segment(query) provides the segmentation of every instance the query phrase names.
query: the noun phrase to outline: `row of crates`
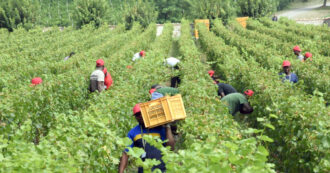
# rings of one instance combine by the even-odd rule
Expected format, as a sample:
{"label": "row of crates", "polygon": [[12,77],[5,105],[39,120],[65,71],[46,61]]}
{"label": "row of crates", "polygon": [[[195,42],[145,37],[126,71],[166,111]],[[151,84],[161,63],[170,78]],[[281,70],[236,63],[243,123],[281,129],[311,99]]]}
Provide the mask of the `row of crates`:
{"label": "row of crates", "polygon": [[[199,23],[205,24],[205,25],[209,31],[210,25],[210,21],[207,19],[196,19],[194,22],[194,34],[196,39],[199,39],[198,31],[198,27],[197,27]],[[246,28],[247,22],[247,21],[249,17],[238,17],[240,18],[236,18],[236,21],[242,25],[242,27]]]}

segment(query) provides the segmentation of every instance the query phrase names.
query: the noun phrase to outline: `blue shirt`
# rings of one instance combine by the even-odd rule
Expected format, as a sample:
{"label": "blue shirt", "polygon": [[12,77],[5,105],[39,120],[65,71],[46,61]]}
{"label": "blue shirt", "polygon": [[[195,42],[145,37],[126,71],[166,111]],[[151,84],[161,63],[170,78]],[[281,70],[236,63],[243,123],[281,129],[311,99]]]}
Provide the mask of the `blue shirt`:
{"label": "blue shirt", "polygon": [[[153,167],[152,170],[156,169],[157,168],[163,171],[167,170],[166,169],[165,164],[162,160],[162,156],[161,151],[142,140],[142,135],[146,135],[150,135],[159,137],[162,141],[166,140],[166,135],[165,128],[161,126],[156,127],[150,129],[142,128],[142,134],[141,133],[141,127],[142,126],[138,125],[137,126],[130,130],[127,136],[129,138],[132,140],[132,144],[128,147],[138,147],[144,149],[146,153],[146,157],[142,159],[144,162],[144,159],[155,159],[160,161],[161,162],[160,164]],[[141,173],[143,172],[143,168],[139,168],[138,172]],[[124,151],[128,152],[128,148]]]}
{"label": "blue shirt", "polygon": [[[281,78],[283,82],[287,80],[291,81],[289,82],[297,83],[298,82],[298,78],[296,74],[292,73],[290,75],[286,75],[283,77],[281,77]],[[283,72],[279,73],[280,76],[284,75],[283,74]]]}
{"label": "blue shirt", "polygon": [[154,92],[153,92],[151,96],[152,96],[151,99],[152,100],[158,99],[159,98],[164,97],[164,95],[156,91]]}

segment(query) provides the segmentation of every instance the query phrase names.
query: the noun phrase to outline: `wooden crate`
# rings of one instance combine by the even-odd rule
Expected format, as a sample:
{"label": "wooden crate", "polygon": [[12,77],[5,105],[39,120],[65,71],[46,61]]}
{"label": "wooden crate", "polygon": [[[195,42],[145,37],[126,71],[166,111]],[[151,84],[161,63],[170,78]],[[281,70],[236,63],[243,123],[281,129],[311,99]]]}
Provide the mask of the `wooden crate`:
{"label": "wooden crate", "polygon": [[173,121],[178,120],[184,119],[186,118],[186,114],[184,106],[181,95],[176,95],[171,97],[167,96],[154,100],[144,103],[140,104],[143,120],[145,124],[145,127],[150,128],[151,128],[166,124]]}

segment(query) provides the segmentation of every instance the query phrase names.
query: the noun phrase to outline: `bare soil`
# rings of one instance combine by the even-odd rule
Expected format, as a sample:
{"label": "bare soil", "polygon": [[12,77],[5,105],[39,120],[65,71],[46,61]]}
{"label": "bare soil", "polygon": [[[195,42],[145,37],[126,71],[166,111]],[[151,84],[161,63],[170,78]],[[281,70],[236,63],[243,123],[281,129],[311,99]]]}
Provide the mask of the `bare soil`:
{"label": "bare soil", "polygon": [[287,10],[280,11],[275,14],[281,17],[286,17],[290,19],[295,20],[299,23],[310,24],[321,25],[325,19],[330,17],[330,2],[328,2],[326,7],[322,7],[323,3],[323,0],[316,0],[305,3],[300,2],[292,3]]}

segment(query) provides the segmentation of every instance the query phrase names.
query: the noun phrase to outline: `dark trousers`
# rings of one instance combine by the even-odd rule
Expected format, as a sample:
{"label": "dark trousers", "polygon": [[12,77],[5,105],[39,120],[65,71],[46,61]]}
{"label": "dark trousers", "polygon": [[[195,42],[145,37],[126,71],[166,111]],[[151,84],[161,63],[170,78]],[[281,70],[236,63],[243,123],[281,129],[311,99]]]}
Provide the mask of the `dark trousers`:
{"label": "dark trousers", "polygon": [[178,87],[181,82],[181,78],[180,80],[179,76],[174,76],[176,77],[172,77],[171,80],[171,87],[175,88],[179,88]]}

